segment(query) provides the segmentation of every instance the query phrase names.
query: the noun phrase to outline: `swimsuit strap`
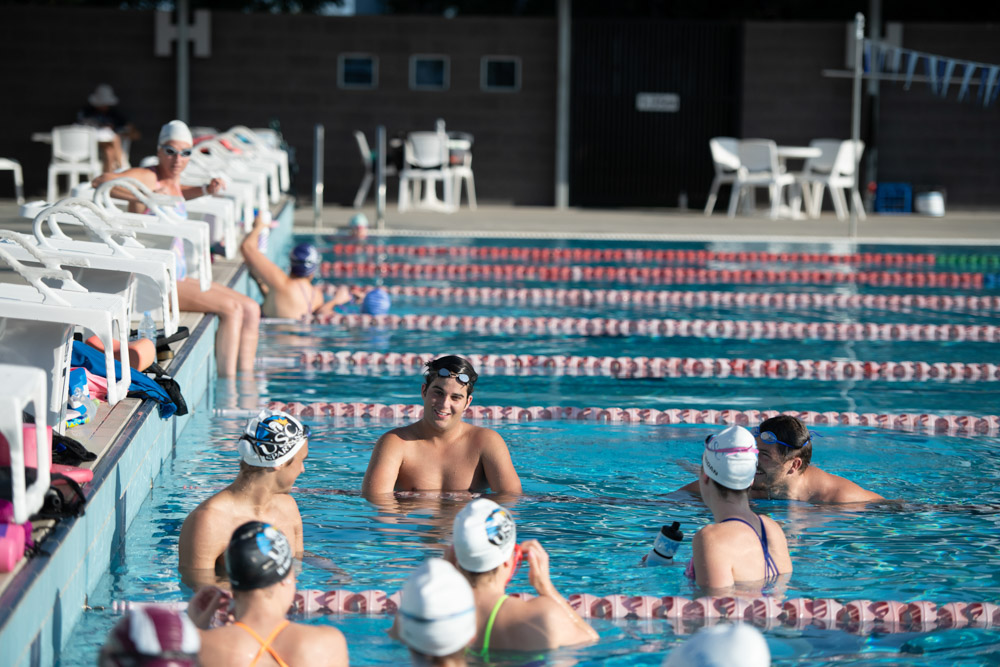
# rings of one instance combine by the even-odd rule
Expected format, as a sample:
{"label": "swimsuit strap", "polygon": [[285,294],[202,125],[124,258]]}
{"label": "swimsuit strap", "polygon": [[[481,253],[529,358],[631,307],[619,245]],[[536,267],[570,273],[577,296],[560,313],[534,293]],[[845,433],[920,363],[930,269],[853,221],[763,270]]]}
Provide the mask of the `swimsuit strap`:
{"label": "swimsuit strap", "polygon": [[482,658],[486,659],[488,655],[491,635],[494,623],[497,615],[502,605],[509,596],[505,594],[498,599],[493,608],[490,615],[486,626],[484,632],[483,646],[479,654]]}
{"label": "swimsuit strap", "polygon": [[274,660],[278,663],[279,667],[289,667],[287,663],[283,661],[273,648],[271,644],[274,640],[291,622],[286,619],[278,625],[266,639],[262,639],[253,629],[240,621],[236,621],[233,625],[240,627],[248,633],[261,644],[261,648],[248,667],[254,667],[263,656],[265,652],[269,653]]}
{"label": "swimsuit strap", "polygon": [[[765,562],[765,579],[772,579],[778,576],[779,572],[777,567],[768,549],[766,531],[762,517],[757,516],[760,523],[760,534],[757,536],[762,548]],[[730,522],[739,522],[743,523],[749,527],[757,534],[757,530],[749,522],[737,517],[725,519],[719,523]]]}

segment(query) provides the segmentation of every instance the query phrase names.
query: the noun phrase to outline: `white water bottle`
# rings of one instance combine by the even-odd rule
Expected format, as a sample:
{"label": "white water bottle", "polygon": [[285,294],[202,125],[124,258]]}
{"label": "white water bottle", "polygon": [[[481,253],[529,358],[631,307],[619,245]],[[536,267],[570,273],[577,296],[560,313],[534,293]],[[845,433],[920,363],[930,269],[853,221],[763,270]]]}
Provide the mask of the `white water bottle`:
{"label": "white water bottle", "polygon": [[157,337],[157,329],[156,324],[150,312],[151,311],[145,311],[142,319],[139,325],[138,332],[138,339],[148,339],[155,344]]}
{"label": "white water bottle", "polygon": [[675,521],[671,526],[662,526],[660,531],[657,535],[652,549],[646,557],[645,562],[646,566],[663,565],[673,563],[673,557],[683,539],[683,534],[679,529],[680,523]]}

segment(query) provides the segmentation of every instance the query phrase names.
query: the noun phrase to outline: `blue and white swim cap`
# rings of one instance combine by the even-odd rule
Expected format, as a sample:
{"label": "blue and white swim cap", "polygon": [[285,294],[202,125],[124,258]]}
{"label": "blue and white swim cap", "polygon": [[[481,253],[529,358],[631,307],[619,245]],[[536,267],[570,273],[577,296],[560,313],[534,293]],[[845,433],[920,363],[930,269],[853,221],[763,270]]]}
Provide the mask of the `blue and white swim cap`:
{"label": "blue and white swim cap", "polygon": [[310,434],[310,429],[293,416],[283,412],[264,409],[256,417],[249,420],[238,444],[238,450],[244,462],[251,466],[275,468],[292,459],[307,441]]}
{"label": "blue and white swim cap", "polygon": [[300,243],[293,248],[289,254],[291,275],[295,277],[308,277],[313,275],[319,267],[320,260],[320,256],[315,247],[309,243]]}
{"label": "blue and white swim cap", "polygon": [[227,574],[234,590],[254,590],[268,587],[285,579],[291,570],[293,558],[291,545],[283,533],[271,525],[257,521],[250,521],[242,525],[234,531],[225,553],[225,559]]}
{"label": "blue and white swim cap", "polygon": [[383,288],[379,287],[374,289],[367,293],[361,305],[360,309],[363,314],[376,315],[383,315],[389,312],[391,305],[391,298],[388,292]]}

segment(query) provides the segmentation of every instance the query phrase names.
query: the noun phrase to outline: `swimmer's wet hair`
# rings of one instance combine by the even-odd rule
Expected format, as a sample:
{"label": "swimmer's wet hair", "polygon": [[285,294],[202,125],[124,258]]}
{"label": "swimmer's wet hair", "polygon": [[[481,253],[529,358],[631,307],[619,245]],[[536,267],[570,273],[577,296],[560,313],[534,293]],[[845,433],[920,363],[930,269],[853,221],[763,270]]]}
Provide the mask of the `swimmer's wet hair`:
{"label": "swimmer's wet hair", "polygon": [[806,469],[811,461],[812,447],[809,430],[803,422],[794,416],[781,414],[761,422],[759,427],[761,431],[770,431],[781,441],[793,446],[787,447],[778,444],[775,448],[778,458],[782,463],[797,457],[802,460],[802,471]]}
{"label": "swimmer's wet hair", "polygon": [[439,369],[443,368],[454,374],[458,374],[463,373],[469,376],[469,381],[466,385],[468,395],[472,396],[474,385],[478,378],[478,375],[471,363],[465,358],[455,355],[448,355],[430,361],[425,363],[424,380],[424,385],[430,385],[433,380],[438,377]]}

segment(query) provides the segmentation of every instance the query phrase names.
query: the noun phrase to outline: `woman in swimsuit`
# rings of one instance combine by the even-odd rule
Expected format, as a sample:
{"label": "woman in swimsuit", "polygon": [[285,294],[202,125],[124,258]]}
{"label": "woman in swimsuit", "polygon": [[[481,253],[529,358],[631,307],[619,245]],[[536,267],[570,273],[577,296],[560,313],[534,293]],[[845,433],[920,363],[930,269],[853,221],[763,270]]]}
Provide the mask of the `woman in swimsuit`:
{"label": "woman in swimsuit", "polygon": [[[237,372],[253,370],[256,357],[260,319],[260,307],[254,300],[222,284],[213,282],[207,291],[202,291],[198,280],[186,277],[183,244],[175,241],[172,247],[178,261],[178,301],[180,310],[215,314],[220,317],[216,340],[216,357],[219,376],[232,378]],[[175,120],[164,125],[160,132],[157,153],[159,162],[156,167],[131,169],[123,172],[102,174],[92,182],[94,186],[115,178],[128,177],[137,179],[156,192],[181,198],[173,210],[182,217],[186,217],[185,200],[219,192],[225,187],[217,177],[205,186],[181,186],[180,177],[190,160],[193,142],[190,131],[183,122]],[[132,194],[120,188],[115,188],[113,195],[130,201],[130,212],[145,212],[145,207],[136,201]]]}
{"label": "woman in swimsuit", "polygon": [[746,428],[731,426],[706,440],[699,480],[700,493],[713,515],[714,522],[699,530],[692,542],[693,557],[688,566],[688,575],[703,587],[712,589],[727,588],[738,582],[774,581],[780,575],[792,572],[792,564],[783,530],[778,524],[769,518],[754,514],[749,505],[748,493],[757,469],[757,449],[754,437]]}

